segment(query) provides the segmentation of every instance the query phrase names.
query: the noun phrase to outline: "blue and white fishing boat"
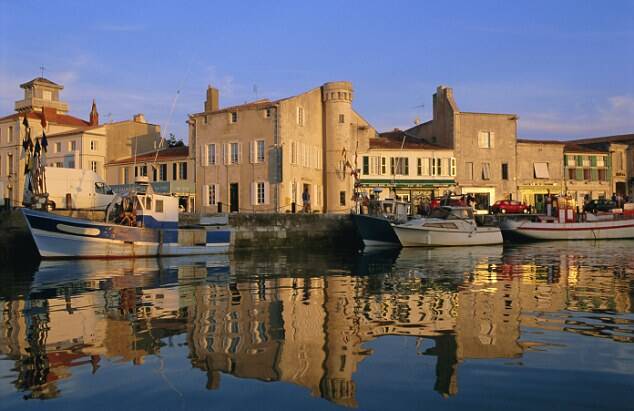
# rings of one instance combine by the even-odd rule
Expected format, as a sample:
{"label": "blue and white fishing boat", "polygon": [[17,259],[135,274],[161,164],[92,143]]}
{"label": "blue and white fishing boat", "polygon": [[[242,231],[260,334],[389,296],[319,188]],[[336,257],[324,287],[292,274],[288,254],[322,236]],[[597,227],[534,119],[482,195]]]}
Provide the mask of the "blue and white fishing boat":
{"label": "blue and white fishing boat", "polygon": [[191,228],[178,228],[178,198],[153,193],[149,185],[146,193],[130,193],[122,197],[117,196],[109,206],[106,215],[106,221],[100,222],[62,216],[51,213],[26,208],[22,209],[29,229],[41,257],[45,259],[66,258],[117,258],[167,256],[196,255],[223,253],[229,250],[232,230],[225,226],[202,226]]}

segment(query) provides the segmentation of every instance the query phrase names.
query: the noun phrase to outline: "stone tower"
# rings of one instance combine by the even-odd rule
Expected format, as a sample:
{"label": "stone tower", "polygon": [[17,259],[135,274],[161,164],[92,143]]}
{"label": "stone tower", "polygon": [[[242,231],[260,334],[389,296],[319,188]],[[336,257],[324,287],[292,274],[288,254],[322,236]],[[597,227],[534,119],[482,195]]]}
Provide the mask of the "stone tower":
{"label": "stone tower", "polygon": [[351,83],[346,81],[324,83],[322,87],[323,121],[324,171],[324,179],[325,211],[336,213],[346,212],[355,205],[352,200],[353,186],[354,181],[350,173],[350,168],[345,167],[346,160],[354,166],[354,153],[355,147],[351,147],[353,139],[351,135],[352,105],[353,91]]}

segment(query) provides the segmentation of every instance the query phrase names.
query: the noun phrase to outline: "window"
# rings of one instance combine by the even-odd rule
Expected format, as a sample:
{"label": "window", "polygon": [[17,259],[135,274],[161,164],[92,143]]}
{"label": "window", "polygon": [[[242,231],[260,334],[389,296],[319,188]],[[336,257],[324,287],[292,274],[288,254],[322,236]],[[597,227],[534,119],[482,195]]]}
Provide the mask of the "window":
{"label": "window", "polygon": [[576,167],[576,161],[575,156],[566,156],[566,162],[568,167]]}
{"label": "window", "polygon": [[72,151],[76,151],[76,141],[69,141],[68,144],[68,150],[72,152]]}
{"label": "window", "polygon": [[239,162],[239,143],[231,143],[230,146],[230,163],[233,164],[238,164]]}
{"label": "window", "polygon": [[450,160],[450,176],[455,177],[457,173],[456,160],[456,159],[452,157]]}
{"label": "window", "polygon": [[538,163],[534,163],[534,177],[537,179],[549,179],[550,177],[549,172],[548,163],[544,162],[540,162]]}
{"label": "window", "polygon": [[155,203],[155,212],[163,213],[164,207],[163,200],[156,200]]}
{"label": "window", "polygon": [[152,172],[152,181],[157,181],[158,177],[158,171],[156,167],[155,166],[151,166]]}
{"label": "window", "polygon": [[177,166],[178,167],[176,162],[175,161],[172,165],[172,176],[173,174],[172,180],[174,180],[174,181],[178,180],[177,170]]}
{"label": "window", "polygon": [[474,177],[473,170],[473,162],[466,162],[465,165],[465,178],[468,180],[473,180],[473,175]]}
{"label": "window", "polygon": [[369,175],[369,157],[367,156],[363,156],[363,164],[362,171],[364,175]]}
{"label": "window", "polygon": [[345,124],[345,115],[343,114],[339,114],[339,123],[343,124],[344,122]]}
{"label": "window", "polygon": [[167,164],[160,164],[159,167],[159,180],[162,181],[167,181]]}
{"label": "window", "polygon": [[265,184],[262,182],[258,182],[256,186],[256,204],[260,205],[265,203]]}
{"label": "window", "polygon": [[236,112],[231,112],[230,115],[230,123],[237,123],[238,119],[238,113]]}
{"label": "window", "polygon": [[207,205],[216,205],[217,203],[218,195],[218,185],[208,185],[210,186],[205,186],[207,191],[207,195],[206,197],[207,201]]}
{"label": "window", "polygon": [[598,169],[598,180],[601,181],[607,181],[607,170],[604,168],[600,169]]}
{"label": "window", "polygon": [[605,167],[606,161],[605,163],[605,158],[604,156],[601,156],[597,157],[597,164],[596,162],[597,167]]}
{"label": "window", "polygon": [[186,180],[187,178],[187,162],[180,162],[179,165],[179,169],[180,179],[182,180]]}
{"label": "window", "polygon": [[291,164],[297,164],[297,143],[294,141],[292,141],[291,144]]}
{"label": "window", "polygon": [[588,168],[584,168],[583,171],[583,179],[586,180],[591,180],[591,170]]}
{"label": "window", "polygon": [[615,171],[623,171],[623,153],[621,152],[616,152],[615,154],[614,152],[615,158]]}
{"label": "window", "polygon": [[147,165],[141,165],[143,166],[139,166],[139,176],[142,176],[147,177]]}
{"label": "window", "polygon": [[591,164],[589,156],[582,156],[582,166],[585,167],[589,167]]}
{"label": "window", "polygon": [[91,161],[90,164],[91,170],[96,173],[97,171],[97,162],[95,161]]}
{"label": "window", "polygon": [[7,143],[12,143],[13,139],[13,126],[9,126],[8,128],[7,139]]}
{"label": "window", "polygon": [[391,158],[390,161],[391,175],[409,175],[409,166],[407,157],[398,157],[394,158]]}
{"label": "window", "polygon": [[576,178],[576,169],[574,168],[568,168],[568,179],[571,180],[575,180]]}
{"label": "window", "polygon": [[75,168],[75,160],[74,158],[70,158],[67,160],[67,164],[66,168]]}
{"label": "window", "polygon": [[150,196],[146,196],[145,199],[145,209],[148,210],[152,210],[152,200]]}
{"label": "window", "polygon": [[501,168],[501,172],[502,180],[507,180],[509,179],[508,172],[508,163],[502,163]]}
{"label": "window", "polygon": [[419,158],[417,160],[417,174],[418,176],[422,176],[422,160],[423,159]]}
{"label": "window", "polygon": [[441,159],[437,158],[432,158],[432,176],[441,176],[442,174],[442,166]]}
{"label": "window", "polygon": [[264,112],[264,117],[266,118],[270,118],[272,114],[272,110],[271,108],[267,108]]}
{"label": "window", "polygon": [[14,174],[14,169],[13,154],[9,153],[8,155],[7,153],[7,175],[10,176],[13,174]]}
{"label": "window", "polygon": [[90,150],[92,151],[96,151],[97,149],[97,141],[95,140],[91,140],[90,143]]}
{"label": "window", "polygon": [[448,158],[442,158],[444,159],[439,159],[439,160],[441,164],[441,174],[439,175],[445,176],[449,176],[450,170],[449,171],[450,165],[450,159]]}
{"label": "window", "polygon": [[491,148],[493,147],[493,143],[494,133],[489,131],[480,131],[478,134],[478,147],[481,148]]}
{"label": "window", "polygon": [[124,167],[123,170],[123,184],[127,184],[130,182],[129,179],[129,169],[128,167]]}
{"label": "window", "polygon": [[256,150],[257,154],[256,157],[256,161],[259,163],[263,163],[265,158],[265,141],[263,140],[257,140],[256,145]]}
{"label": "window", "polygon": [[42,99],[45,100],[50,101],[52,98],[52,92],[49,90],[43,90],[42,93]]}
{"label": "window", "polygon": [[208,144],[207,147],[207,165],[215,165],[216,163],[216,144]]}
{"label": "window", "polygon": [[63,166],[63,162],[56,162],[55,165],[56,168],[63,168],[64,164]]}
{"label": "window", "polygon": [[299,126],[303,126],[304,124],[304,108],[302,107],[297,107],[297,123]]}
{"label": "window", "polygon": [[386,157],[381,157],[381,174],[384,175],[387,173],[387,167],[386,163],[387,163]]}
{"label": "window", "polygon": [[340,196],[339,201],[340,199],[340,206],[345,206],[346,204],[346,191],[340,191]]}
{"label": "window", "polygon": [[485,180],[490,180],[490,163],[486,162],[484,163],[482,163],[482,179]]}

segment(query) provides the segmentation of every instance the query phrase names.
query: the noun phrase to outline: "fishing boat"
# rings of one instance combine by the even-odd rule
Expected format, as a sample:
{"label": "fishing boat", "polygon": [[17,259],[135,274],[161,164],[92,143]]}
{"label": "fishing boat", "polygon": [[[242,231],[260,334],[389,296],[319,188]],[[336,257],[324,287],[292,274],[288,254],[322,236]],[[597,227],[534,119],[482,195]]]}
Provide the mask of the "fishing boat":
{"label": "fishing boat", "polygon": [[227,252],[230,245],[231,231],[224,225],[200,226],[189,228],[178,228],[178,198],[153,193],[149,184],[147,192],[134,192],[116,197],[107,209],[105,221],[101,222],[57,215],[49,212],[25,208],[21,209],[41,257],[45,259],[64,258],[117,258],[214,254]]}
{"label": "fishing boat", "polygon": [[627,239],[634,238],[634,217],[608,213],[603,215],[586,214],[585,221],[579,221],[575,218],[566,218],[539,216],[533,220],[519,219],[504,219],[500,224],[504,239],[508,241],[543,241],[566,240],[592,240],[615,239]]}
{"label": "fishing boat", "polygon": [[474,216],[473,209],[468,207],[443,206],[432,210],[429,216],[413,219],[403,224],[394,225],[394,230],[402,246],[407,247],[461,246],[474,245],[487,245],[500,244],[504,241],[499,227],[483,226],[477,226]]}

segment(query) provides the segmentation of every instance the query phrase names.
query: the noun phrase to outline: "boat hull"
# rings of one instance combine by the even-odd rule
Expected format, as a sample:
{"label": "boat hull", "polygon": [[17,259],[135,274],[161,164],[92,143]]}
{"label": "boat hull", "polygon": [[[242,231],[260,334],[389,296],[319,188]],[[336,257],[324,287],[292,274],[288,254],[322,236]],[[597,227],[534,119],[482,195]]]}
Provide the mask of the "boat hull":
{"label": "boat hull", "polygon": [[454,246],[489,245],[501,244],[503,240],[501,232],[497,227],[478,227],[473,230],[469,231],[442,229],[396,225],[394,230],[400,241],[403,247],[421,247]]}
{"label": "boat hull", "polygon": [[546,241],[569,240],[594,240],[617,239],[629,239],[634,238],[634,219],[627,220],[613,220],[573,223],[555,223],[524,221],[506,221],[501,224],[502,232],[505,240],[510,241]]}
{"label": "boat hull", "polygon": [[353,221],[358,234],[360,236],[365,247],[400,247],[401,243],[395,233],[391,223],[385,218],[373,216],[357,214],[352,214]]}
{"label": "boat hull", "polygon": [[204,233],[204,243],[196,244],[184,244],[183,237],[190,235],[192,230],[160,229],[129,227],[59,216],[45,212],[23,209],[28,228],[38,249],[40,256],[45,259],[66,258],[118,258],[214,254],[228,252],[230,244],[230,231],[226,229],[208,231]]}

